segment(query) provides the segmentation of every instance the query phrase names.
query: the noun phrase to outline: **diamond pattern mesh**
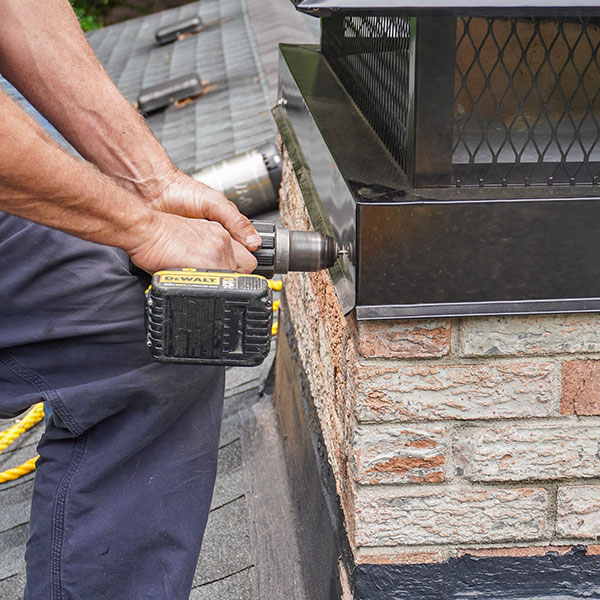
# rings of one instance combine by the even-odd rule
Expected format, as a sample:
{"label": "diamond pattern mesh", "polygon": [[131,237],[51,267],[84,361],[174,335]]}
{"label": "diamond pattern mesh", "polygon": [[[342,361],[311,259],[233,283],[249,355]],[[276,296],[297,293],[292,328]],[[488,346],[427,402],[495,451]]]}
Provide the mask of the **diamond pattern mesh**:
{"label": "diamond pattern mesh", "polygon": [[[457,186],[598,185],[600,172],[600,21],[595,18],[489,18],[457,17],[452,183]],[[355,102],[402,168],[406,169],[408,133],[410,19],[401,17],[332,17],[323,19],[322,47],[324,55]]]}
{"label": "diamond pattern mesh", "polygon": [[322,20],[322,51],[349,94],[402,168],[406,168],[406,155],[408,124],[408,94],[410,25],[408,17],[331,17]]}
{"label": "diamond pattern mesh", "polygon": [[453,170],[455,184],[488,186],[513,185],[596,184],[600,173],[600,66],[598,60],[600,30],[594,19],[507,19],[459,18],[457,24],[457,43],[455,83]]}

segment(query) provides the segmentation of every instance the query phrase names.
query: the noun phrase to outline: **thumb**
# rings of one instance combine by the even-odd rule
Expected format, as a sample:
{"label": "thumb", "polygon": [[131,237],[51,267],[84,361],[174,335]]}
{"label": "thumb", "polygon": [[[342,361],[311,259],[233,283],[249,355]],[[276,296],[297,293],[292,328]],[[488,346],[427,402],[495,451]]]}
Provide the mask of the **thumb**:
{"label": "thumb", "polygon": [[244,246],[233,240],[232,246],[233,246],[234,259],[236,263],[236,271],[243,273],[253,273],[257,266],[257,260]]}

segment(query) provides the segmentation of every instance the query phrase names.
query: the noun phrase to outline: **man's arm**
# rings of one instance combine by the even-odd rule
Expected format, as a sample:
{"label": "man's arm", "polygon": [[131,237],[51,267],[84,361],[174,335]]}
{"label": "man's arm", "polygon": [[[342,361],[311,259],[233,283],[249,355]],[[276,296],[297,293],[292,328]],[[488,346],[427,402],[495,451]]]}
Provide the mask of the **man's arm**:
{"label": "man's arm", "polygon": [[226,268],[246,272],[252,271],[257,263],[242,245],[232,239],[228,233],[220,224],[202,219],[191,219],[155,210],[150,205],[87,162],[72,157],[57,144],[19,107],[4,93],[0,91],[0,209],[89,240],[122,248],[128,252],[136,264],[150,272],[175,266]]}
{"label": "man's arm", "polygon": [[115,87],[88,44],[68,0],[0,0],[0,71],[63,135],[86,159],[94,163],[100,170],[139,195],[159,210],[190,217],[204,218],[220,222],[238,242],[254,250],[262,243],[250,222],[221,194],[186,176],[176,169],[141,117]]}

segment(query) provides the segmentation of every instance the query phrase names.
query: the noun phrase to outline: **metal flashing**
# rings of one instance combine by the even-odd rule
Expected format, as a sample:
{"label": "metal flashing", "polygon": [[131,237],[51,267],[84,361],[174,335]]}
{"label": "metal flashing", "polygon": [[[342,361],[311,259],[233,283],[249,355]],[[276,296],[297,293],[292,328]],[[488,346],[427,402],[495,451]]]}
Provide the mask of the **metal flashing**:
{"label": "metal flashing", "polygon": [[349,249],[348,276],[338,279],[331,273],[339,300],[354,298],[358,319],[385,319],[600,311],[600,266],[595,259],[600,250],[596,224],[600,221],[600,200],[594,187],[579,186],[539,188],[532,186],[497,188],[414,188],[345,92],[316,48],[283,45],[280,90],[282,109],[277,119],[286,147],[291,141],[292,161],[300,176],[310,178],[307,206],[316,203],[327,216],[340,246]]}
{"label": "metal flashing", "polygon": [[488,16],[524,16],[563,15],[567,16],[600,15],[600,3],[596,0],[580,0],[573,2],[562,0],[460,0],[299,0],[295,2],[297,10],[319,17],[336,15],[359,16],[357,15],[380,16],[396,15],[417,16],[450,15]]}

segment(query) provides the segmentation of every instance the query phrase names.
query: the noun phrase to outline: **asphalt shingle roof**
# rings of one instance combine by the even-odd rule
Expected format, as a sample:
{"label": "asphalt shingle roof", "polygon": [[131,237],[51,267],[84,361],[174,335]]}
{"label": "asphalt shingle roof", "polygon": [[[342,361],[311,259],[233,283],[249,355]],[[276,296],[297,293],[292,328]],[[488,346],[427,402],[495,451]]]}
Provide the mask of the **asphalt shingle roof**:
{"label": "asphalt shingle roof", "polygon": [[[116,85],[132,103],[136,103],[141,89],[191,73],[197,73],[210,91],[192,103],[181,108],[169,107],[148,117],[147,122],[174,162],[183,170],[189,173],[224,157],[250,150],[265,141],[274,139],[275,130],[267,102],[266,87],[243,0],[204,0],[91,32],[88,37],[90,44]],[[206,27],[203,31],[171,44],[155,46],[155,33],[158,28],[195,15],[200,16]]]}

